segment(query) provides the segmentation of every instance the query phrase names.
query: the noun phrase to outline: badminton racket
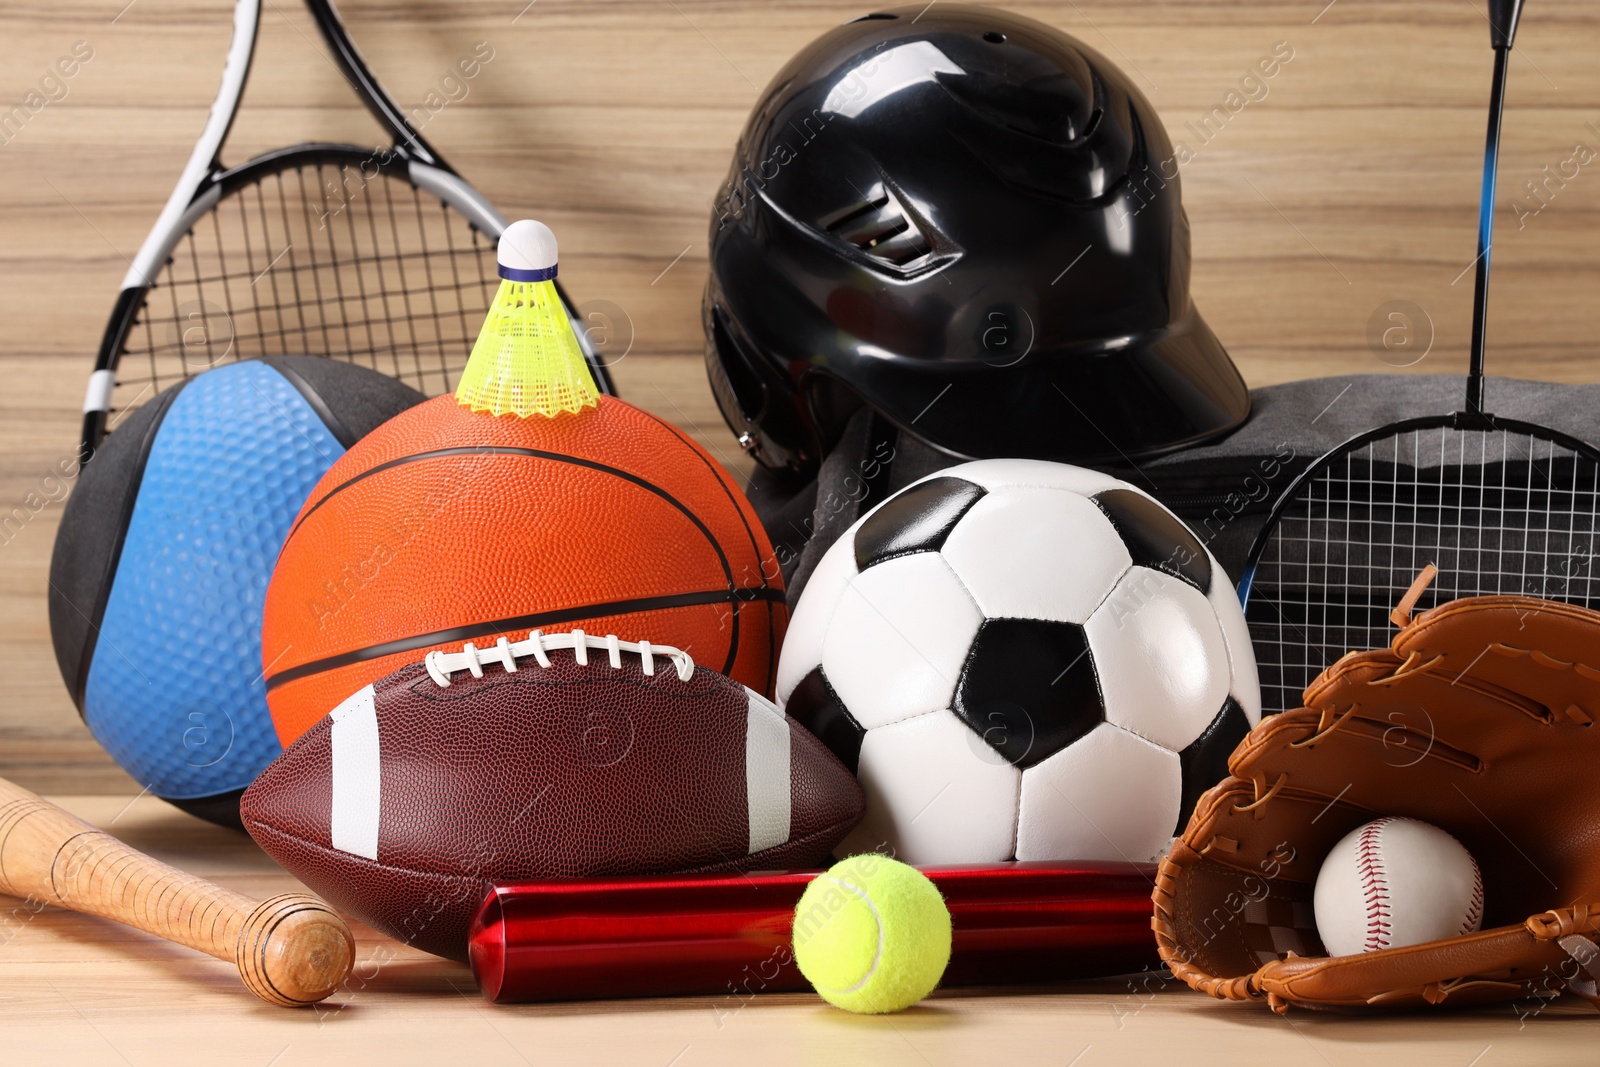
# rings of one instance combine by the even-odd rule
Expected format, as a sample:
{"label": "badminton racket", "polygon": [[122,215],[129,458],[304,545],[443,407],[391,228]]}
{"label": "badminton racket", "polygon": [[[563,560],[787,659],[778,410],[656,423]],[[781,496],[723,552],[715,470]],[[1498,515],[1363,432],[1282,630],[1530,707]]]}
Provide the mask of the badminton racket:
{"label": "badminton racket", "polygon": [[1600,452],[1581,440],[1541,426],[1494,416],[1485,410],[1485,337],[1499,140],[1508,62],[1522,0],[1493,0],[1490,9],[1494,63],[1481,194],[1471,356],[1464,409],[1453,414],[1412,418],[1358,435],[1317,460],[1285,490],[1251,549],[1240,587],[1261,676],[1264,709],[1272,711],[1301,706],[1303,690],[1326,666],[1348,650],[1385,647],[1392,632],[1390,614],[1429,563],[1439,571],[1428,595],[1441,602],[1466,596],[1513,593],[1600,607],[1600,581],[1592,561],[1600,531]]}
{"label": "badminton racket", "polygon": [[[181,177],[127,272],[102,340],[85,398],[81,449],[87,459],[116,421],[163,389],[223,361],[275,354],[314,354],[351,361],[390,375],[431,396],[453,389],[498,284],[494,248],[507,222],[494,205],[448,164],[374,78],[328,0],[306,0],[331,60],[392,140],[387,147],[308,142],[271,150],[230,168],[220,158],[253,62],[262,0],[238,0],[221,88]],[[601,391],[615,392],[564,292],[560,294]]]}

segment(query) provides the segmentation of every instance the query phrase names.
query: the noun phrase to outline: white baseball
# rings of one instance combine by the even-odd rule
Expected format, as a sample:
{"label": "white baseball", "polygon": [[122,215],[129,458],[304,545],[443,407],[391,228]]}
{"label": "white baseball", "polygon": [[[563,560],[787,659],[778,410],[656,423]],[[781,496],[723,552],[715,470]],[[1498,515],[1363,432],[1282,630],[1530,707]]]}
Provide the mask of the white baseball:
{"label": "white baseball", "polygon": [[1314,920],[1326,950],[1335,957],[1426,942],[1473,932],[1481,924],[1484,902],[1482,877],[1475,859],[1454,837],[1434,825],[1408,818],[1380,818],[1355,829],[1336,844],[1319,869],[1314,891]]}

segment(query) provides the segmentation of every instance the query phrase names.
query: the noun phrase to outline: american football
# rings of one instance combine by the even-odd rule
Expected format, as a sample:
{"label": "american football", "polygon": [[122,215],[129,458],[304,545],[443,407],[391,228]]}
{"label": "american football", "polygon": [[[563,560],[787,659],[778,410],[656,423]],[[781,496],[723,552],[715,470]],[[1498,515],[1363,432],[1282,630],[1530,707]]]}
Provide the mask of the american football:
{"label": "american football", "polygon": [[491,882],[517,879],[770,869],[818,865],[861,817],[864,799],[852,776],[824,746],[758,694],[701,666],[676,648],[573,632],[438,653],[359,690],[303,735],[246,791],[241,808],[246,828],[266,852],[326,899],[382,932],[437,955],[465,960],[470,917]]}

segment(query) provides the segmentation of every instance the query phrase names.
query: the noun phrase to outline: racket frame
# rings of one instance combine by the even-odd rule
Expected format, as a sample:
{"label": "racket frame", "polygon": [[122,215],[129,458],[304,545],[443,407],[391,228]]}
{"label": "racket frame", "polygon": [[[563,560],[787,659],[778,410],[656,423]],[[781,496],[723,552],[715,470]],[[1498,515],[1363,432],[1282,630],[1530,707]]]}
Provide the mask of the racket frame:
{"label": "racket frame", "polygon": [[1493,213],[1509,59],[1523,0],[1491,0],[1491,37],[1494,59],[1481,186],[1471,347],[1465,409],[1448,415],[1423,416],[1392,423],[1355,435],[1323,455],[1295,477],[1278,498],[1251,547],[1238,586],[1238,595],[1247,617],[1261,559],[1291,507],[1302,503],[1301,491],[1341,460],[1377,441],[1433,429],[1487,432],[1515,435],[1563,448],[1600,468],[1600,450],[1571,435],[1523,421],[1496,417],[1484,411],[1487,309],[1493,234]]}
{"label": "racket frame", "polygon": [[1283,516],[1300,498],[1300,490],[1319,475],[1350,454],[1376,441],[1413,432],[1440,429],[1519,434],[1565,448],[1600,466],[1600,449],[1566,433],[1518,420],[1468,412],[1456,412],[1452,414],[1421,416],[1388,424],[1357,434],[1331,449],[1296,476],[1278,497],[1263,526],[1252,543],[1237,588],[1242,607],[1247,610],[1258,564]]}
{"label": "racket frame", "polygon": [[[170,196],[129,267],[107,323],[85,393],[80,449],[81,462],[91,458],[107,431],[118,365],[138,314],[179,242],[224,196],[265,174],[287,170],[299,163],[353,157],[365,162],[389,154],[403,163],[405,176],[413,186],[438,197],[494,243],[508,224],[496,207],[455,171],[412,125],[366,64],[328,0],[306,0],[306,4],[343,77],[393,140],[392,148],[378,150],[351,144],[305,142],[264,152],[230,169],[219,160],[246,86],[258,37],[262,0],[236,0],[233,31],[220,86],[204,127]],[[556,287],[599,391],[615,396],[614,383],[597,353],[571,300],[558,281]]]}
{"label": "racket frame", "polygon": [[1301,488],[1341,458],[1380,438],[1426,429],[1499,430],[1544,439],[1600,462],[1600,454],[1591,446],[1571,436],[1521,421],[1497,418],[1483,411],[1484,398],[1487,304],[1493,224],[1493,206],[1497,185],[1498,161],[1508,64],[1523,0],[1491,0],[1491,41],[1495,57],[1492,79],[1480,200],[1472,336],[1465,410],[1444,416],[1425,416],[1404,420],[1363,432],[1334,447],[1300,473],[1281,494],[1252,545],[1237,589],[1242,606],[1247,608],[1257,566],[1284,513],[1297,498]]}

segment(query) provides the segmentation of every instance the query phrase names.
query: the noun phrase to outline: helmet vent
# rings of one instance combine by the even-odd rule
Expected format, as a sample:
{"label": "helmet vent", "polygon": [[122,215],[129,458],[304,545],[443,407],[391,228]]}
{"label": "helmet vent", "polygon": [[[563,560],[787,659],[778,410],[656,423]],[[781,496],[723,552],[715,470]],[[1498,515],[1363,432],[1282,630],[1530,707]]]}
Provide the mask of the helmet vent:
{"label": "helmet vent", "polygon": [[835,237],[846,242],[870,258],[897,268],[904,268],[929,255],[933,251],[925,235],[908,216],[895,197],[885,191],[877,197],[852,206],[823,221],[824,228]]}
{"label": "helmet vent", "polygon": [[1078,141],[1085,140],[1093,134],[1099,125],[1104,113],[1102,108],[1096,107],[1091,113],[1082,131],[1077,138]]}

